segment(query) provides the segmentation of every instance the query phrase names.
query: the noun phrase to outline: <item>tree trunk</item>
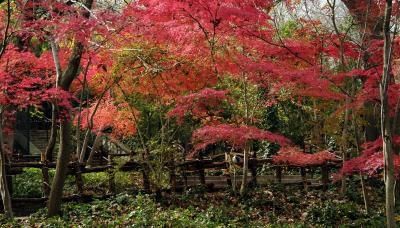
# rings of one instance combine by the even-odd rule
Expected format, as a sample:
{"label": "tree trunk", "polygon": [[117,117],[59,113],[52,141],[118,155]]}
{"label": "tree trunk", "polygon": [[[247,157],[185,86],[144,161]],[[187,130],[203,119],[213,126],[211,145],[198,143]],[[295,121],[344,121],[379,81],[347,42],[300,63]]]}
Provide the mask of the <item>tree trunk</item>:
{"label": "tree trunk", "polygon": [[[359,134],[359,130],[357,122],[355,113],[353,111],[352,116],[354,131],[355,140],[356,144],[357,154],[359,157],[361,154],[361,146]],[[368,214],[369,203],[367,190],[362,172],[359,172],[361,188],[363,197],[366,214]],[[354,89],[354,85],[353,83],[353,87]]]}
{"label": "tree trunk", "polygon": [[143,185],[144,192],[149,193],[150,193],[151,189],[149,175],[147,163],[142,163],[145,165],[142,168]]}
{"label": "tree trunk", "polygon": [[[72,128],[71,127],[72,124],[69,118],[62,121],[60,128],[60,148],[56,167],[56,171],[51,190],[48,205],[48,215],[53,216],[59,214],[61,206],[61,201],[63,192],[63,188],[64,184],[71,153],[73,149],[71,143]],[[74,79],[78,76],[81,60],[84,50],[84,45],[78,40],[76,40],[73,45],[72,52],[69,58],[67,67],[59,79],[59,84],[60,88],[68,92]],[[92,9],[93,0],[86,0],[82,2],[82,3],[86,9],[82,9],[81,14],[84,18],[88,19],[90,17],[90,13],[88,10]]]}
{"label": "tree trunk", "polygon": [[80,155],[79,158],[79,162],[82,163],[84,162],[85,158],[88,145],[89,141],[90,133],[90,129],[87,129],[85,134],[83,143],[81,149]]}
{"label": "tree trunk", "polygon": [[[94,155],[99,149],[101,145],[102,135],[103,137],[102,133],[99,132],[96,136],[96,137],[93,144],[92,148],[87,161],[86,165],[89,167],[91,166],[93,161]],[[85,156],[84,154],[83,156]]]}
{"label": "tree trunk", "polygon": [[48,144],[45,151],[44,158],[45,160],[52,161],[53,159],[53,152],[55,147],[57,134],[57,128],[56,111],[56,107],[53,103],[52,106],[52,116],[51,123],[50,136]]}
{"label": "tree trunk", "polygon": [[113,157],[112,155],[108,155],[108,170],[107,168],[108,176],[108,184],[109,190],[107,191],[111,194],[115,194],[116,190],[115,179],[115,172],[114,168]]}
{"label": "tree trunk", "polygon": [[361,172],[360,173],[360,181],[362,190],[362,194],[364,203],[364,208],[366,212],[367,215],[369,212],[369,203],[367,190],[365,184],[364,178]]}
{"label": "tree trunk", "polygon": [[248,154],[247,147],[244,151],[243,168],[243,173],[241,186],[240,191],[240,195],[243,196],[245,195],[246,191],[247,183],[248,167]]}
{"label": "tree trunk", "polygon": [[43,187],[43,193],[44,197],[48,197],[50,193],[50,181],[48,169],[47,164],[53,160],[53,152],[56,144],[57,130],[57,124],[56,115],[57,113],[55,104],[52,104],[52,116],[51,123],[50,136],[49,141],[44,152],[42,153],[41,157],[41,161],[43,164],[42,172],[43,180],[42,189]]}
{"label": "tree trunk", "polygon": [[250,166],[251,172],[251,178],[252,176],[251,182],[251,186],[257,186],[257,164],[258,166],[257,161],[257,155],[255,151],[254,152],[252,155],[252,156],[254,163],[253,161],[251,168]]}
{"label": "tree trunk", "polygon": [[390,82],[391,65],[392,43],[390,33],[390,22],[392,11],[392,0],[386,0],[385,16],[384,23],[384,64],[382,77],[380,85],[381,114],[381,132],[383,140],[384,167],[385,189],[385,197],[386,211],[387,227],[392,228],[396,227],[395,220],[395,190],[394,163],[393,159],[392,142],[392,135],[390,122],[388,98],[388,94]]}
{"label": "tree trunk", "polygon": [[14,217],[13,216],[11,201],[11,198],[8,187],[6,175],[5,159],[5,155],[3,139],[3,133],[2,124],[0,121],[0,192],[3,204],[4,212],[5,216],[8,218]]}
{"label": "tree trunk", "polygon": [[51,191],[48,204],[48,216],[54,216],[60,213],[62,196],[63,194],[63,189],[67,172],[68,164],[70,160],[70,156],[73,149],[71,142],[71,123],[69,120],[65,120],[61,123],[60,132],[60,146],[59,153],[56,165],[56,173],[52,184]]}
{"label": "tree trunk", "polygon": [[48,197],[50,193],[50,180],[49,176],[48,161],[46,160],[42,160],[43,166],[41,170],[42,172],[42,178],[43,184],[42,182],[43,195],[44,197]]}
{"label": "tree trunk", "polygon": [[74,161],[75,167],[75,181],[77,189],[79,195],[83,195],[84,191],[84,183],[82,175],[82,172],[80,164],[77,160]]}

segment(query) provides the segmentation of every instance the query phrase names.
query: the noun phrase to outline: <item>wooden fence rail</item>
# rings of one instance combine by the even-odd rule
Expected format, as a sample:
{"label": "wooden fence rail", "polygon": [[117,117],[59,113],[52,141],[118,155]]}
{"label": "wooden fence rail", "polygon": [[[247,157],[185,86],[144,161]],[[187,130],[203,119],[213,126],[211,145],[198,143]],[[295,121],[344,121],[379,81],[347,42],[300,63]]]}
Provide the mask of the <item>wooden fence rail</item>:
{"label": "wooden fence rail", "polygon": [[[183,162],[172,162],[167,164],[166,167],[170,175],[170,188],[174,191],[196,185],[212,186],[217,189],[231,187],[238,184],[241,179],[240,175],[234,175],[229,171],[233,164],[226,161],[216,161],[213,159],[195,159],[193,160],[187,160]],[[251,171],[252,178],[248,179],[261,185],[269,183],[296,184],[301,183],[305,189],[311,186],[322,185],[323,189],[327,189],[328,184],[330,183],[329,174],[332,168],[340,166],[340,162],[325,163],[320,165],[313,165],[304,167],[300,166],[284,164],[278,165],[273,163],[271,159],[259,159],[251,158],[249,161],[249,169],[254,169],[256,170],[264,165],[268,165],[273,171],[273,175],[258,176]],[[109,154],[107,158],[100,158],[105,160],[94,166],[88,167],[83,163],[71,162],[68,166],[68,175],[75,175],[79,194],[83,194],[83,180],[80,180],[81,184],[78,184],[78,176],[83,173],[104,172],[108,172],[108,193],[112,194],[115,193],[115,171],[129,172],[130,171],[142,171],[149,164],[131,160],[126,162],[122,166],[117,167],[113,159],[120,156],[128,156],[132,158],[131,154]],[[56,167],[56,162],[43,163],[39,161],[29,161],[21,160],[19,161],[12,161],[7,164],[7,173],[10,186],[12,186],[12,179],[9,175],[16,175],[22,173],[23,168],[52,169]],[[207,170],[218,170],[223,171],[224,175],[220,176],[207,176]],[[299,175],[284,175],[284,169],[299,169]],[[319,168],[322,177],[318,180],[313,178],[313,174]],[[240,169],[242,164],[240,162],[235,165],[236,169]]]}

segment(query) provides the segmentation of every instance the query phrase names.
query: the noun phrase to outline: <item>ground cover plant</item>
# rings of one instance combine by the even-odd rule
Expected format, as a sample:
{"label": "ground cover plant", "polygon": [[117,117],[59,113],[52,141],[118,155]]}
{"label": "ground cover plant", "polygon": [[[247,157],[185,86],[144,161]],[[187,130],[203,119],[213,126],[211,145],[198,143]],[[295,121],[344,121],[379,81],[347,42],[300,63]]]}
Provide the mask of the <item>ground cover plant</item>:
{"label": "ground cover plant", "polygon": [[[193,226],[218,227],[297,226],[354,226],[380,226],[395,227],[398,219],[397,197],[400,193],[398,184],[400,160],[399,154],[400,142],[399,43],[398,39],[400,3],[392,0],[140,0],[128,1],[90,0],[0,0],[0,191],[4,224],[34,226],[137,226],[182,227]],[[38,205],[30,211],[21,212],[31,201]]]}

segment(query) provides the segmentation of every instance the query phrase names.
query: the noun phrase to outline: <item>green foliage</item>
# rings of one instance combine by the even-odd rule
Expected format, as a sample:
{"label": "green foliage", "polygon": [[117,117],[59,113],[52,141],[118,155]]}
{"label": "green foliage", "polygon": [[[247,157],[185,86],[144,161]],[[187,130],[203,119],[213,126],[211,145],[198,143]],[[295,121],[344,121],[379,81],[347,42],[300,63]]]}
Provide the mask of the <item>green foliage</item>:
{"label": "green foliage", "polygon": [[13,183],[13,197],[42,197],[42,174],[40,169],[32,168],[25,168],[22,174],[18,175],[16,175],[14,180]]}
{"label": "green foliage", "polygon": [[297,21],[293,20],[290,20],[282,24],[279,34],[280,34],[281,38],[289,38],[293,37],[294,34],[298,28],[299,24]]}
{"label": "green foliage", "polygon": [[105,172],[98,172],[94,173],[86,173],[82,175],[83,180],[85,185],[85,189],[87,190],[96,191],[94,192],[102,191],[107,188],[108,184],[108,174]]}
{"label": "green foliage", "polygon": [[[6,227],[151,227],[261,227],[382,227],[385,221],[382,202],[381,194],[370,193],[371,206],[369,214],[365,214],[362,204],[350,201],[339,197],[335,188],[322,192],[318,190],[312,190],[305,192],[297,186],[277,185],[271,184],[269,188],[255,188],[245,197],[239,198],[233,194],[225,193],[208,193],[202,188],[194,188],[181,195],[165,195],[161,201],[157,201],[155,195],[131,195],[124,193],[119,194],[106,200],[95,200],[90,203],[81,203],[75,202],[65,203],[62,209],[63,213],[61,217],[46,218],[46,209],[42,209],[30,217],[17,222],[0,218],[0,222]],[[102,180],[102,176],[91,178],[92,181]]]}
{"label": "green foliage", "polygon": [[230,105],[226,105],[221,109],[225,111],[221,115],[227,120],[234,118],[239,120],[248,118],[252,123],[253,119],[259,120],[262,116],[262,112],[264,104],[262,99],[264,99],[262,90],[258,87],[252,84],[243,76],[242,78],[233,78],[227,77],[222,80],[217,87],[219,89],[228,90],[230,96],[234,102]]}
{"label": "green foliage", "polygon": [[262,127],[268,130],[279,132],[291,139],[295,144],[300,145],[304,144],[304,140],[308,135],[309,130],[312,129],[311,121],[310,107],[305,104],[301,106],[295,103],[290,100],[285,100],[287,101],[282,101],[278,104],[265,109],[264,113]]}
{"label": "green foliage", "polygon": [[66,227],[70,226],[93,227],[123,227],[127,226],[140,227],[237,227],[258,227],[262,224],[250,220],[247,214],[243,214],[237,215],[236,209],[232,206],[226,205],[215,206],[211,205],[203,209],[190,206],[186,208],[164,208],[147,195],[138,195],[134,197],[126,194],[121,194],[106,201],[95,201],[91,204],[71,203],[65,204],[63,208],[64,213],[62,217],[58,217],[47,219],[43,222],[43,217],[45,214],[45,210],[40,211],[29,218],[25,223],[33,226],[41,223],[45,227]]}
{"label": "green foliage", "polygon": [[346,203],[333,201],[327,201],[322,204],[311,207],[308,213],[308,218],[307,220],[314,224],[319,224],[329,226],[334,226],[337,224],[342,224],[344,220],[353,220],[359,216],[357,208],[354,204],[350,203]]}
{"label": "green foliage", "polygon": [[380,211],[376,211],[368,215],[362,212],[358,205],[352,202],[341,201],[335,200],[329,200],[317,205],[315,205],[310,207],[307,213],[307,221],[313,224],[320,225],[327,227],[336,227],[340,225],[347,227],[379,227],[384,226],[385,219],[384,214]]}

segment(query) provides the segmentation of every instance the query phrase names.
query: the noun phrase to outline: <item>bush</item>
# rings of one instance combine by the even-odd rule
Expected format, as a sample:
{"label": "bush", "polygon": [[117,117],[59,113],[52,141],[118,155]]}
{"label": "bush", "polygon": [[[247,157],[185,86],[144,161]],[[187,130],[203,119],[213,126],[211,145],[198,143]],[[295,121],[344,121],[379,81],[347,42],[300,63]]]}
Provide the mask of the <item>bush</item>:
{"label": "bush", "polygon": [[385,218],[383,212],[379,211],[370,212],[367,216],[358,205],[353,202],[349,202],[334,200],[336,201],[326,201],[322,204],[316,205],[310,207],[307,213],[307,217],[306,221],[310,223],[318,225],[322,225],[325,227],[336,227],[340,225],[346,227],[379,227],[384,226],[385,222]]}
{"label": "bush", "polygon": [[23,174],[16,175],[14,180],[13,183],[13,197],[42,197],[42,174],[40,169],[32,168],[25,168],[22,173]]}
{"label": "bush", "polygon": [[23,225],[35,227],[40,223],[40,227],[125,227],[129,226],[138,227],[200,227],[262,227],[262,223],[253,221],[247,213],[239,208],[229,205],[224,204],[211,206],[204,208],[190,206],[186,208],[178,207],[164,207],[156,202],[148,195],[141,195],[133,196],[126,194],[120,194],[108,200],[98,200],[94,201],[90,204],[76,203],[67,203],[63,205],[63,216],[49,219],[45,218],[46,210],[41,210],[30,217]]}
{"label": "bush", "polygon": [[351,220],[361,216],[358,210],[357,206],[352,203],[346,203],[338,201],[325,201],[324,203],[319,205],[313,206],[309,209],[308,214],[307,221],[308,221],[314,224],[318,224],[326,226],[335,226],[341,224],[346,220]]}

